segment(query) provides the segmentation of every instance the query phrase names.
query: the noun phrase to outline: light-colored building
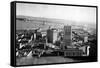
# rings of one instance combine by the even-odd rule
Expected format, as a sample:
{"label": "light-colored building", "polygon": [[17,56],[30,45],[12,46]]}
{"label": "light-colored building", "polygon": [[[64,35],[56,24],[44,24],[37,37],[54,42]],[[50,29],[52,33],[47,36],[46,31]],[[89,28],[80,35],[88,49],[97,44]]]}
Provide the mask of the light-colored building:
{"label": "light-colored building", "polygon": [[84,38],[84,42],[88,42],[88,37],[86,35]]}

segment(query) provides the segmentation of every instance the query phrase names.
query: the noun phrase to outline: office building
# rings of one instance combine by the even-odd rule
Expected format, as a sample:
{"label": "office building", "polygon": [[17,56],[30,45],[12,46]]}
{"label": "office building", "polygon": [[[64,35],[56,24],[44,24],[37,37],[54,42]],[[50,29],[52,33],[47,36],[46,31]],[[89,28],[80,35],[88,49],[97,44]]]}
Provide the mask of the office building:
{"label": "office building", "polygon": [[48,29],[47,32],[47,37],[48,43],[55,43],[56,39],[57,41],[57,36],[58,32],[55,30]]}
{"label": "office building", "polygon": [[64,26],[64,46],[71,46],[71,37],[72,35],[71,26]]}

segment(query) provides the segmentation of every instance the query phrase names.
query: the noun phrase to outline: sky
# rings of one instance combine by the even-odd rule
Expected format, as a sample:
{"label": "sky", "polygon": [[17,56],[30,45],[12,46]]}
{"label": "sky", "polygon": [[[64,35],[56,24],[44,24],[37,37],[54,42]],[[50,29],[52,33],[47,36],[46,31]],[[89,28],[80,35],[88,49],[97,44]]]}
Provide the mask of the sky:
{"label": "sky", "polygon": [[35,4],[21,3],[17,3],[16,6],[16,15],[22,15],[27,16],[38,17],[51,18],[62,19],[72,21],[86,23],[96,23],[96,8],[92,7],[84,7],[70,6],[65,6],[53,5],[39,4]]}

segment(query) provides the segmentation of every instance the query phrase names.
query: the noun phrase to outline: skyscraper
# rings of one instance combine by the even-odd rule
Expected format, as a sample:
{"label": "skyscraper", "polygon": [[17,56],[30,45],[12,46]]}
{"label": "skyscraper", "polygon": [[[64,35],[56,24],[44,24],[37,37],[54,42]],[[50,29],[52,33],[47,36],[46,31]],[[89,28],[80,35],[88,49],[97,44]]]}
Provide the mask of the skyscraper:
{"label": "skyscraper", "polygon": [[71,46],[71,37],[72,31],[71,30],[71,26],[64,26],[64,45],[65,47],[70,46]]}
{"label": "skyscraper", "polygon": [[47,29],[47,37],[48,43],[55,43],[55,42],[57,39],[57,32],[58,31],[54,30],[49,29],[48,31]]}

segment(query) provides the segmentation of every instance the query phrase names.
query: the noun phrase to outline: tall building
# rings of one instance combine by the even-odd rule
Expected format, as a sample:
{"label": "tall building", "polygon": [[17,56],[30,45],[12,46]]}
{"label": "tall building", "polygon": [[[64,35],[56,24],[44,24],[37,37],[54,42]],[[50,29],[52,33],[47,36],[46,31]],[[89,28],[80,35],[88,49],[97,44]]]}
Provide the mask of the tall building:
{"label": "tall building", "polygon": [[56,30],[54,30],[48,29],[47,32],[47,37],[48,43],[55,43],[55,42],[57,39],[57,34],[58,34]]}
{"label": "tall building", "polygon": [[72,33],[71,26],[64,26],[64,46],[65,46],[68,47],[66,46],[71,46],[71,39]]}

